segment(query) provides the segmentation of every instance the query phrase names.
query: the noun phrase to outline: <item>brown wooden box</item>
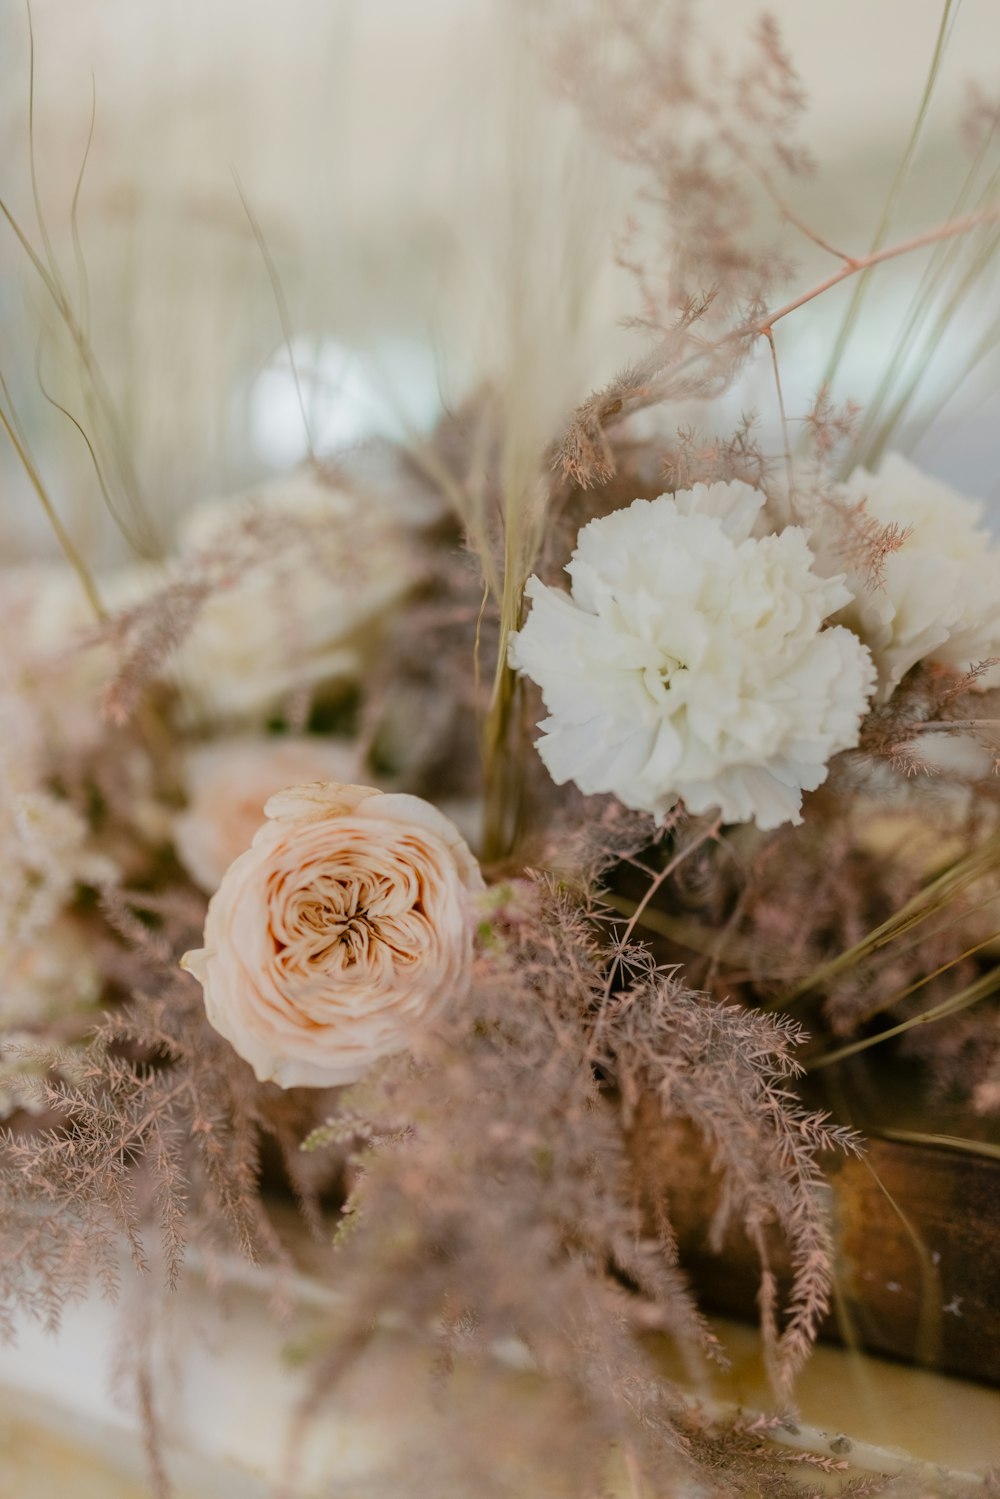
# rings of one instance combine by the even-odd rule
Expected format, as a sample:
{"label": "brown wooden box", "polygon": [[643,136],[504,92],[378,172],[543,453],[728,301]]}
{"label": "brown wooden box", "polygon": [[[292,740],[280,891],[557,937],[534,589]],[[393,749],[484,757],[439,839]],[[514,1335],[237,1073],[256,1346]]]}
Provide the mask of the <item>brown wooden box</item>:
{"label": "brown wooden box", "polygon": [[[835,1301],[821,1335],[967,1377],[1000,1383],[1000,1162],[956,1150],[875,1138],[869,1140],[865,1157],[828,1162],[838,1259]],[[705,1309],[745,1317],[755,1317],[759,1269],[752,1247],[740,1230],[731,1230],[721,1254],[711,1253],[706,1238],[718,1186],[708,1157],[693,1129],[664,1121],[652,1099],[639,1110],[632,1147],[643,1154],[645,1178],[663,1184],[669,1199],[670,1215],[679,1235],[682,1260]],[[787,1263],[778,1269],[787,1280]]]}

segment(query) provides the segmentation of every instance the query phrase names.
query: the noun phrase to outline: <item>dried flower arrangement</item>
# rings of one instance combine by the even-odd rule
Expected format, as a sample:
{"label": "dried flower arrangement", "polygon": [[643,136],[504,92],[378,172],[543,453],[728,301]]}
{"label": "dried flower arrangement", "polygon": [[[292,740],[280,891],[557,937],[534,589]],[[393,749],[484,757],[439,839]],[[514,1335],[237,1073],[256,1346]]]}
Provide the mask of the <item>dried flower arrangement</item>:
{"label": "dried flower arrangement", "polygon": [[[360,451],[197,511],[169,557],[96,576],[70,541],[4,386],[0,418],[65,549],[66,567],[8,569],[0,579],[3,795],[0,1326],[28,1313],[50,1323],[96,1277],[115,1289],[123,1237],[136,1270],[178,1282],[188,1245],[212,1261],[233,1248],[280,1271],[291,1259],[269,1204],[291,1189],[308,1228],[324,1243],[347,1308],[318,1333],[306,1424],[388,1324],[426,1348],[426,1379],[442,1392],[433,1439],[408,1494],[606,1493],[619,1462],[631,1494],[803,1494],[840,1472],[842,1494],[911,1493],[909,1477],[881,1480],[773,1441],[789,1418],[721,1418],[655,1369],[653,1334],[679,1342],[696,1392],[724,1352],[692,1293],[677,1233],[685,1212],[663,1137],[689,1156],[699,1141],[716,1198],[701,1231],[718,1250],[736,1228],[756,1257],[762,1339],[777,1401],[786,1405],[830,1303],[836,1268],[826,1171],[830,1156],[863,1153],[863,1103],[901,1065],[923,1126],[948,1104],[986,1155],[1000,1097],[998,743],[997,554],[977,506],[885,450],[909,395],[889,368],[877,408],[865,416],[821,392],[792,444],[775,331],[780,321],[843,280],[862,288],[877,265],[921,248],[996,242],[1000,207],[990,199],[911,239],[844,255],[791,214],[780,180],[807,167],[793,137],[801,96],[772,24],[761,25],[736,69],[705,75],[690,7],[593,0],[546,33],[553,67],[598,131],[646,178],[646,213],[621,250],[637,281],[650,352],[554,431],[542,430],[514,391],[485,391],[408,449]],[[747,420],[730,436],[704,436],[669,413],[727,390],[763,340],[770,352],[785,451],[766,454]],[[85,326],[42,227],[41,250],[0,203],[91,378],[95,464],[115,420]],[[780,299],[790,271],[759,229],[768,211],[818,241],[836,268],[811,291]],[[973,149],[986,161],[998,116],[976,101]],[[145,1402],[157,1489],[168,1493],[148,1390]],[[514,1360],[534,1416],[508,1400]]]}

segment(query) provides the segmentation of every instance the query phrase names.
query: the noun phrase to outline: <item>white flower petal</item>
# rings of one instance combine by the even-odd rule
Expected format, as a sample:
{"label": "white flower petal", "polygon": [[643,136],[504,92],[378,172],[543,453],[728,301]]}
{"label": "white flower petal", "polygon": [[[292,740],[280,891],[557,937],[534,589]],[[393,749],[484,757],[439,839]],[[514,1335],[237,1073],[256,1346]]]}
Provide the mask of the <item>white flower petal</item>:
{"label": "white flower petal", "polygon": [[[358,678],[371,654],[382,619],[412,584],[412,569],[396,516],[355,495],[333,489],[304,469],[243,494],[201,503],[190,513],[179,537],[182,568],[184,554],[210,556],[215,550],[226,557],[231,577],[208,596],[174,657],[171,674],[184,691],[186,710],[197,719],[261,720],[294,692],[328,683],[346,683]],[[280,541],[273,554],[264,541],[272,532]]]}
{"label": "white flower petal", "polygon": [[[920,471],[897,454],[887,455],[877,475],[857,468],[845,484],[845,495],[851,506],[864,501],[866,514],[880,525],[895,525],[908,533],[901,547],[885,557],[882,567],[883,581],[875,586],[856,570],[847,577],[854,598],[839,617],[862,638],[872,651],[879,673],[880,699],[885,701],[912,666],[927,658],[964,671],[1000,654],[1000,551],[983,524],[981,506]],[[830,545],[832,517],[820,515],[816,529],[821,539]],[[998,673],[980,678],[980,686],[997,685]]]}
{"label": "white flower petal", "polygon": [[549,717],[540,724],[539,754],[557,783],[573,780],[585,793],[612,792],[629,806],[661,816],[681,797],[694,812],[718,808],[726,821],[755,821],[768,828],[800,819],[801,793],[822,783],[830,756],[855,744],[875,677],[869,652],[848,629],[823,627],[827,616],[852,598],[841,576],[819,577],[805,533],[797,527],[755,539],[762,498],[746,485],[714,485],[633,505],[584,526],[568,570],[573,586],[568,596],[531,578],[525,592],[533,605],[524,626],[511,640],[510,664],[539,684]]}
{"label": "white flower petal", "polygon": [[186,756],[184,767],[188,806],[173,820],[173,837],[178,856],[189,874],[202,889],[213,894],[235,858],[251,846],[254,835],[265,820],[265,805],[270,797],[290,785],[313,781],[351,782],[357,773],[357,749],[347,742],[321,739],[317,736],[228,736],[195,746]]}

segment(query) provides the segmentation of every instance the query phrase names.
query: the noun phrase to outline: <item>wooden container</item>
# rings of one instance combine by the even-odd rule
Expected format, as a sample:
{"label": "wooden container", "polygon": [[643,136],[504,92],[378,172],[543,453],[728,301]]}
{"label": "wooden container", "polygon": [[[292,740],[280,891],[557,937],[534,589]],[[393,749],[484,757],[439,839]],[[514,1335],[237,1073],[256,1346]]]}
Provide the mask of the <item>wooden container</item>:
{"label": "wooden container", "polygon": [[[971,1378],[1000,1384],[1000,1162],[956,1149],[870,1138],[864,1159],[828,1160],[838,1267],[834,1301],[821,1336]],[[712,1253],[706,1238],[719,1185],[708,1155],[692,1128],[663,1120],[654,1099],[640,1108],[633,1134],[633,1150],[643,1153],[645,1178],[663,1184],[679,1239],[682,1261],[704,1308],[741,1317],[755,1317],[760,1266],[743,1231],[731,1228],[721,1255]],[[777,1268],[786,1287],[790,1270],[778,1251]]]}

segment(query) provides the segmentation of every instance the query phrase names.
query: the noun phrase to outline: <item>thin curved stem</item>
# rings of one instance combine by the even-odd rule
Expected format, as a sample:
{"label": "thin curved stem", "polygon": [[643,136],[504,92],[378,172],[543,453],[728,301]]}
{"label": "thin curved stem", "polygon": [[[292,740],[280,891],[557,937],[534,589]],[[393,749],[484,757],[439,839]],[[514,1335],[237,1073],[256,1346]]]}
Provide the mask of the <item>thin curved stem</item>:
{"label": "thin curved stem", "polygon": [[[949,34],[949,25],[962,0],[944,0],[942,12],[930,65],[921,100],[906,147],[885,201],[869,253],[877,253],[890,229],[898,200],[916,153],[935,88]],[[862,267],[864,273],[855,288],[829,358],[822,383],[831,387],[859,316],[869,280],[870,263]]]}
{"label": "thin curved stem", "polygon": [[853,276],[890,260],[968,232],[979,227],[1000,222],[1000,203],[986,209],[951,220],[895,244],[860,257],[847,259],[839,269],[812,288],[754,322],[746,325],[730,336],[735,338],[755,333],[766,337],[774,324],[830,289]]}
{"label": "thin curved stem", "polygon": [[786,410],[773,330],[769,327],[764,334],[769,344],[771,360],[782,431],[784,456],[790,503],[795,491],[793,463]]}
{"label": "thin curved stem", "polygon": [[13,423],[0,405],[0,425],[6,433],[28,478],[40,501],[60,547],[79,580],[88,602],[98,621],[104,620],[105,614],[102,603],[94,581],[79,551],[57,512],[36,468]]}
{"label": "thin curved stem", "polygon": [[864,1038],[825,1054],[808,1063],[806,1070],[810,1072],[820,1070],[886,1041],[917,1027],[935,1022],[970,1006],[1000,989],[1000,968],[993,968],[959,993],[932,1007],[920,1015],[900,1023],[877,1035]]}
{"label": "thin curved stem", "polygon": [[[620,951],[626,947],[650,902],[666,881],[681,865],[693,853],[705,842],[715,838],[719,832],[722,824],[722,819],[720,815],[692,842],[684,847],[654,878],[633,912],[622,936],[616,944]],[[605,1003],[610,996],[615,971],[617,964],[613,964],[609,973],[605,991]]]}

